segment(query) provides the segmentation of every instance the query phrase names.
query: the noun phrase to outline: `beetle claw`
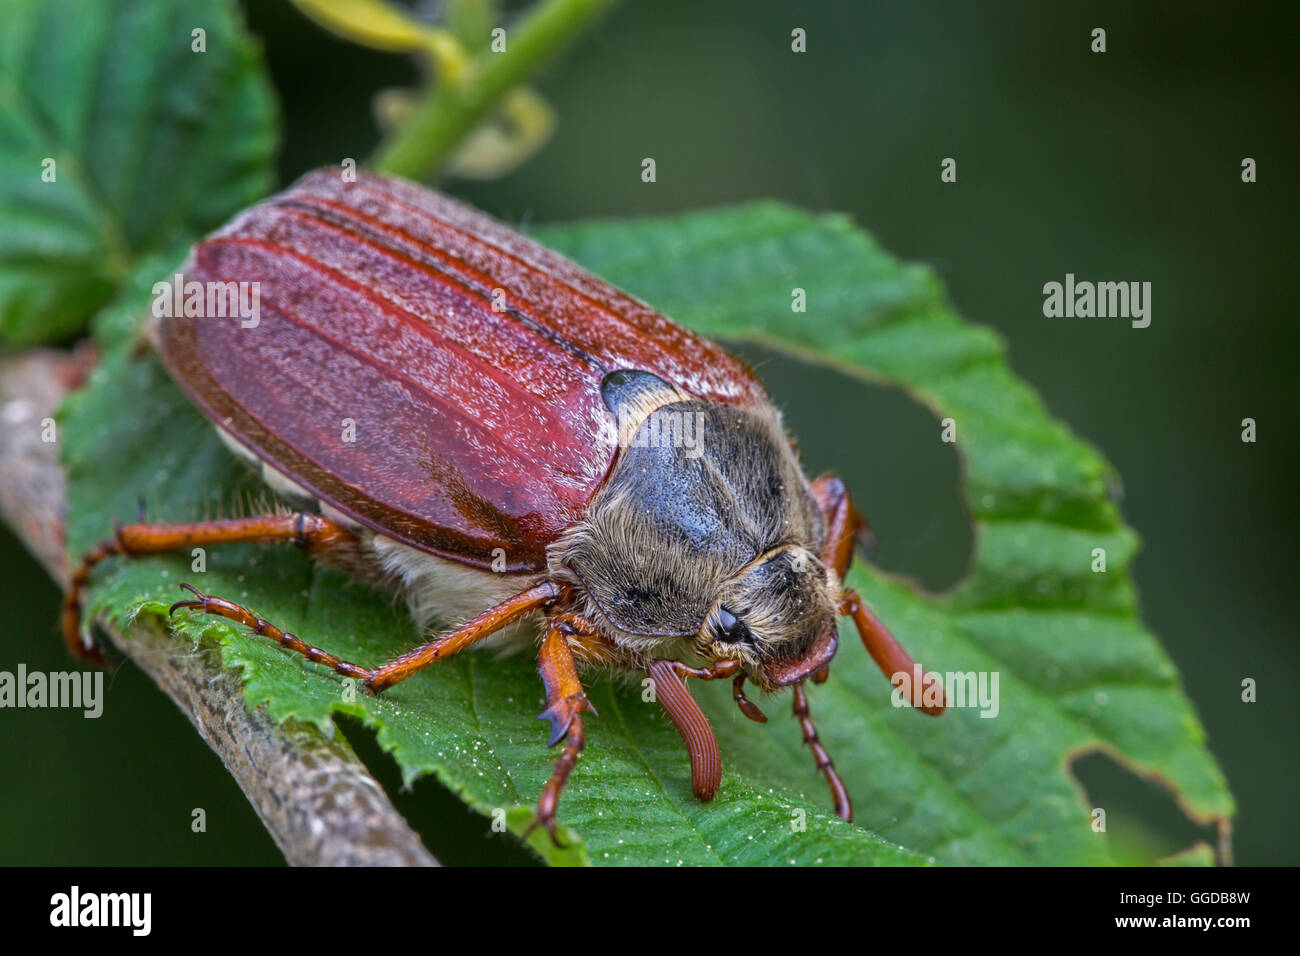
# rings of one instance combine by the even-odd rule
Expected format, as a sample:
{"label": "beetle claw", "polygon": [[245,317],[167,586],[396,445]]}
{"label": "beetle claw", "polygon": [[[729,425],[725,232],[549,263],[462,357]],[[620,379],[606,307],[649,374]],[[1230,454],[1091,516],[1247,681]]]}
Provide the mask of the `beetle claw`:
{"label": "beetle claw", "polygon": [[553,846],[558,850],[567,850],[570,846],[560,839],[555,829],[555,819],[553,815],[544,815],[540,810],[537,816],[524,831],[523,836],[525,840],[540,826],[545,829]]}
{"label": "beetle claw", "polygon": [[180,587],[195,595],[199,600],[185,600],[176,602],[171,605],[168,612],[169,617],[173,616],[178,609],[195,609],[206,611],[208,606],[209,597],[188,583],[182,583]]}
{"label": "beetle claw", "polygon": [[551,728],[546,747],[552,747],[559,743],[566,735],[575,718],[582,712],[590,712],[595,716],[599,716],[584,694],[571,697],[563,698],[545,709],[536,719],[549,721]]}

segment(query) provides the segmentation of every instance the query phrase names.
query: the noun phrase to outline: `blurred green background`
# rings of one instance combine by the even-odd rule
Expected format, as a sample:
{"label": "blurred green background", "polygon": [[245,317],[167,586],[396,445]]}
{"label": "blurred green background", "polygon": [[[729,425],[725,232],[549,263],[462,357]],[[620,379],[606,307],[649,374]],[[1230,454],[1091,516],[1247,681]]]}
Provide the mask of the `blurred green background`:
{"label": "blurred green background", "polygon": [[[538,82],[560,118],[554,140],[521,170],[495,183],[448,182],[443,188],[514,224],[666,213],[771,196],[814,210],[845,211],[899,257],[928,263],[942,276],[959,311],[1005,335],[1014,368],[1076,432],[1099,447],[1124,477],[1126,517],[1146,541],[1135,570],[1145,617],[1179,667],[1240,805],[1234,840],[1238,864],[1299,863],[1295,725],[1283,692],[1300,681],[1295,614],[1297,505],[1287,393],[1294,380],[1297,112],[1300,73],[1293,47],[1300,16],[1297,5],[908,3],[642,2],[621,5]],[[281,863],[281,857],[217,760],[160,692],[130,664],[108,677],[110,702],[97,722],[63,711],[29,712],[19,733],[0,723],[0,863]],[[958,464],[929,413],[892,391],[866,388],[779,357],[749,352],[783,407],[814,472],[834,467],[847,478],[878,532],[878,563],[939,589],[960,578],[972,544],[957,492]],[[415,70],[405,59],[359,50],[322,33],[282,0],[247,0],[248,24],[263,43],[287,127],[280,179],[371,152],[378,135],[369,108],[376,89],[412,84]],[[1164,792],[1097,757],[1076,765],[1093,805],[1109,807],[1111,836],[1137,856],[1166,854],[1202,837]],[[0,537],[8,616],[1,668],[67,669],[56,627],[58,593],[6,531]],[[430,780],[396,797],[446,862],[527,861]],[[1119,320],[1043,318],[1041,287],[1070,271],[1082,279],[1152,282],[1152,326],[1140,331]],[[391,785],[397,774],[360,730],[353,739]],[[207,809],[208,833],[190,833],[190,807]],[[1240,702],[1242,678],[1259,681],[1258,703]],[[958,182],[940,183],[940,160],[957,159]],[[1240,442],[1242,418],[1258,420],[1258,443]],[[1241,183],[1241,159],[1257,159],[1259,182]],[[1107,29],[1107,53],[1090,53],[1090,31]],[[641,158],[657,160],[657,183],[640,182]],[[790,53],[792,28],[807,30],[807,53]]]}

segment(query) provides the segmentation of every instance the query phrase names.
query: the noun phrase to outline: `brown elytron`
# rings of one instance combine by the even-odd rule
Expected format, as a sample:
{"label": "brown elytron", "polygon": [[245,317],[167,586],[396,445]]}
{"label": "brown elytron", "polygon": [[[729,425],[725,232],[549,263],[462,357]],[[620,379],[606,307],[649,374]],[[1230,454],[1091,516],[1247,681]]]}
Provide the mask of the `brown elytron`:
{"label": "brown elytron", "polygon": [[166,316],[152,330],[163,360],[178,385],[219,428],[234,450],[260,467],[272,488],[300,506],[291,513],[183,525],[127,524],[85,556],[65,599],[62,630],[74,653],[95,654],[80,638],[82,594],[103,559],[225,543],[286,542],[372,581],[397,584],[417,617],[465,622],[376,667],[343,660],[232,602],[196,589],[172,608],[225,617],[377,693],[526,619],[538,619],[538,669],[546,690],[550,745],[565,745],[538,803],[537,822],[554,837],[557,803],[585,745],[585,667],[645,673],[689,751],[694,794],[712,800],[722,779],[718,742],[683,679],[732,679],[732,696],[747,718],[767,720],[743,690],[748,680],[765,692],[793,686],[795,718],[843,818],[851,817],[850,798],[814,728],[804,681],[823,682],[838,644],[837,617],[848,616],[885,674],[912,673],[913,660],[856,594],[841,587],[857,540],[869,533],[838,478],[807,480],[763,386],[744,363],[538,244],[451,200],[409,183],[362,173],[354,183],[322,170],[245,213],[198,245],[182,270],[186,283],[258,282],[261,317],[250,326],[227,314]]}

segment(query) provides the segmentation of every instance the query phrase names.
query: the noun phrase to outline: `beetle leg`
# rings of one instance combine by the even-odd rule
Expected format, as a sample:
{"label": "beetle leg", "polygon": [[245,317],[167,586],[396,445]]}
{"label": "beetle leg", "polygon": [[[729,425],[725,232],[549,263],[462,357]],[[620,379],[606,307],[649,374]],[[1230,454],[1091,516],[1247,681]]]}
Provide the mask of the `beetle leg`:
{"label": "beetle leg", "polygon": [[817,769],[825,774],[832,793],[836,815],[847,822],[851,822],[853,811],[851,800],[846,787],[836,771],[828,752],[820,741],[810,713],[807,694],[802,682],[793,685],[793,713],[800,725],[804,743],[810,747],[816,762]]}
{"label": "beetle leg", "polygon": [[219,597],[204,594],[188,583],[180,586],[195,595],[196,599],[177,602],[169,608],[169,614],[173,614],[179,609],[196,609],[203,613],[226,618],[247,627],[255,633],[277,642],[283,647],[301,654],[316,663],[324,664],[345,677],[367,680],[373,673],[368,669],[345,661],[327,652],[308,644],[291,633],[285,632],[239,605]]}
{"label": "beetle leg", "polygon": [[555,816],[560,795],[585,746],[585,729],[582,716],[584,711],[596,712],[587,698],[577,674],[576,665],[569,639],[570,635],[591,633],[584,623],[568,614],[549,620],[538,659],[538,670],[545,686],[548,706],[537,719],[549,721],[552,729],[546,745],[551,748],[564,739],[565,746],[539,799],[536,818],[525,832],[525,836],[539,825],[546,830],[553,844],[563,847],[555,832]]}
{"label": "beetle leg", "polygon": [[446,659],[514,622],[553,603],[561,594],[560,587],[548,581],[543,581],[512,596],[444,635],[383,665],[375,671],[367,686],[377,694],[437,661]]}
{"label": "beetle leg", "polygon": [[[919,687],[913,687],[912,703],[929,716],[939,716],[945,709],[942,683],[936,675],[922,672],[918,664],[870,609],[855,591],[845,590],[839,612],[852,617],[865,646],[883,673],[893,681],[896,675],[905,674],[910,682],[913,675],[920,673]],[[938,694],[935,702],[917,704],[917,700],[931,694]]]}
{"label": "beetle leg", "polygon": [[313,551],[352,541],[354,537],[345,528],[318,515],[307,513],[297,513],[178,524],[138,523],[116,526],[113,537],[102,542],[86,554],[72,577],[63,601],[61,621],[65,642],[74,656],[86,660],[103,663],[103,655],[88,641],[83,641],[80,628],[84,592],[94,567],[101,561],[114,555],[137,556],[225,543],[292,542]]}
{"label": "beetle leg", "polygon": [[[863,525],[863,519],[853,506],[847,488],[842,480],[832,476],[824,476],[810,483],[814,500],[822,510],[826,533],[823,561],[842,583],[853,558],[853,543]],[[875,616],[856,592],[845,589],[842,594],[838,610],[841,615],[852,617],[865,647],[885,675],[893,681],[896,674],[907,674],[909,678],[918,671],[918,665],[881,621]],[[938,716],[945,708],[941,690],[936,704],[921,704],[920,709],[927,714]],[[937,681],[934,675],[926,674],[921,679],[922,689]]]}
{"label": "beetle leg", "polygon": [[824,475],[810,482],[811,494],[826,520],[827,547],[824,559],[842,579],[852,559],[852,546],[855,542],[868,557],[874,555],[876,548],[876,538],[867,518],[853,505],[844,481],[833,475]]}
{"label": "beetle leg", "polygon": [[204,594],[188,584],[181,585],[195,595],[196,599],[177,602],[171,606],[169,614],[183,608],[223,617],[250,628],[254,633],[268,638],[314,662],[327,666],[343,676],[362,680],[367,689],[377,694],[437,661],[447,659],[460,651],[552,601],[559,595],[559,588],[547,581],[520,592],[440,637],[375,669],[370,669],[345,661],[282,630],[239,605],[221,598]]}
{"label": "beetle leg", "polygon": [[825,530],[825,541],[822,558],[827,567],[835,573],[841,583],[852,561],[854,540],[859,527],[864,521],[853,506],[845,483],[837,477],[828,474],[811,481],[812,497],[822,513]]}

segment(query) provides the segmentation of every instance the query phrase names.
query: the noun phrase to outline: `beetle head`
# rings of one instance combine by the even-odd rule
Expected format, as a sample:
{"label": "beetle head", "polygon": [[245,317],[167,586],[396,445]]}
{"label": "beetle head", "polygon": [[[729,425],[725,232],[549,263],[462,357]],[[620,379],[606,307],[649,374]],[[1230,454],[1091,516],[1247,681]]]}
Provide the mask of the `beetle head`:
{"label": "beetle head", "polygon": [[765,689],[797,683],[826,665],[835,653],[838,641],[832,590],[833,586],[821,561],[805,547],[793,543],[765,552],[722,585],[698,635],[696,652],[710,660],[739,659],[751,679]]}

